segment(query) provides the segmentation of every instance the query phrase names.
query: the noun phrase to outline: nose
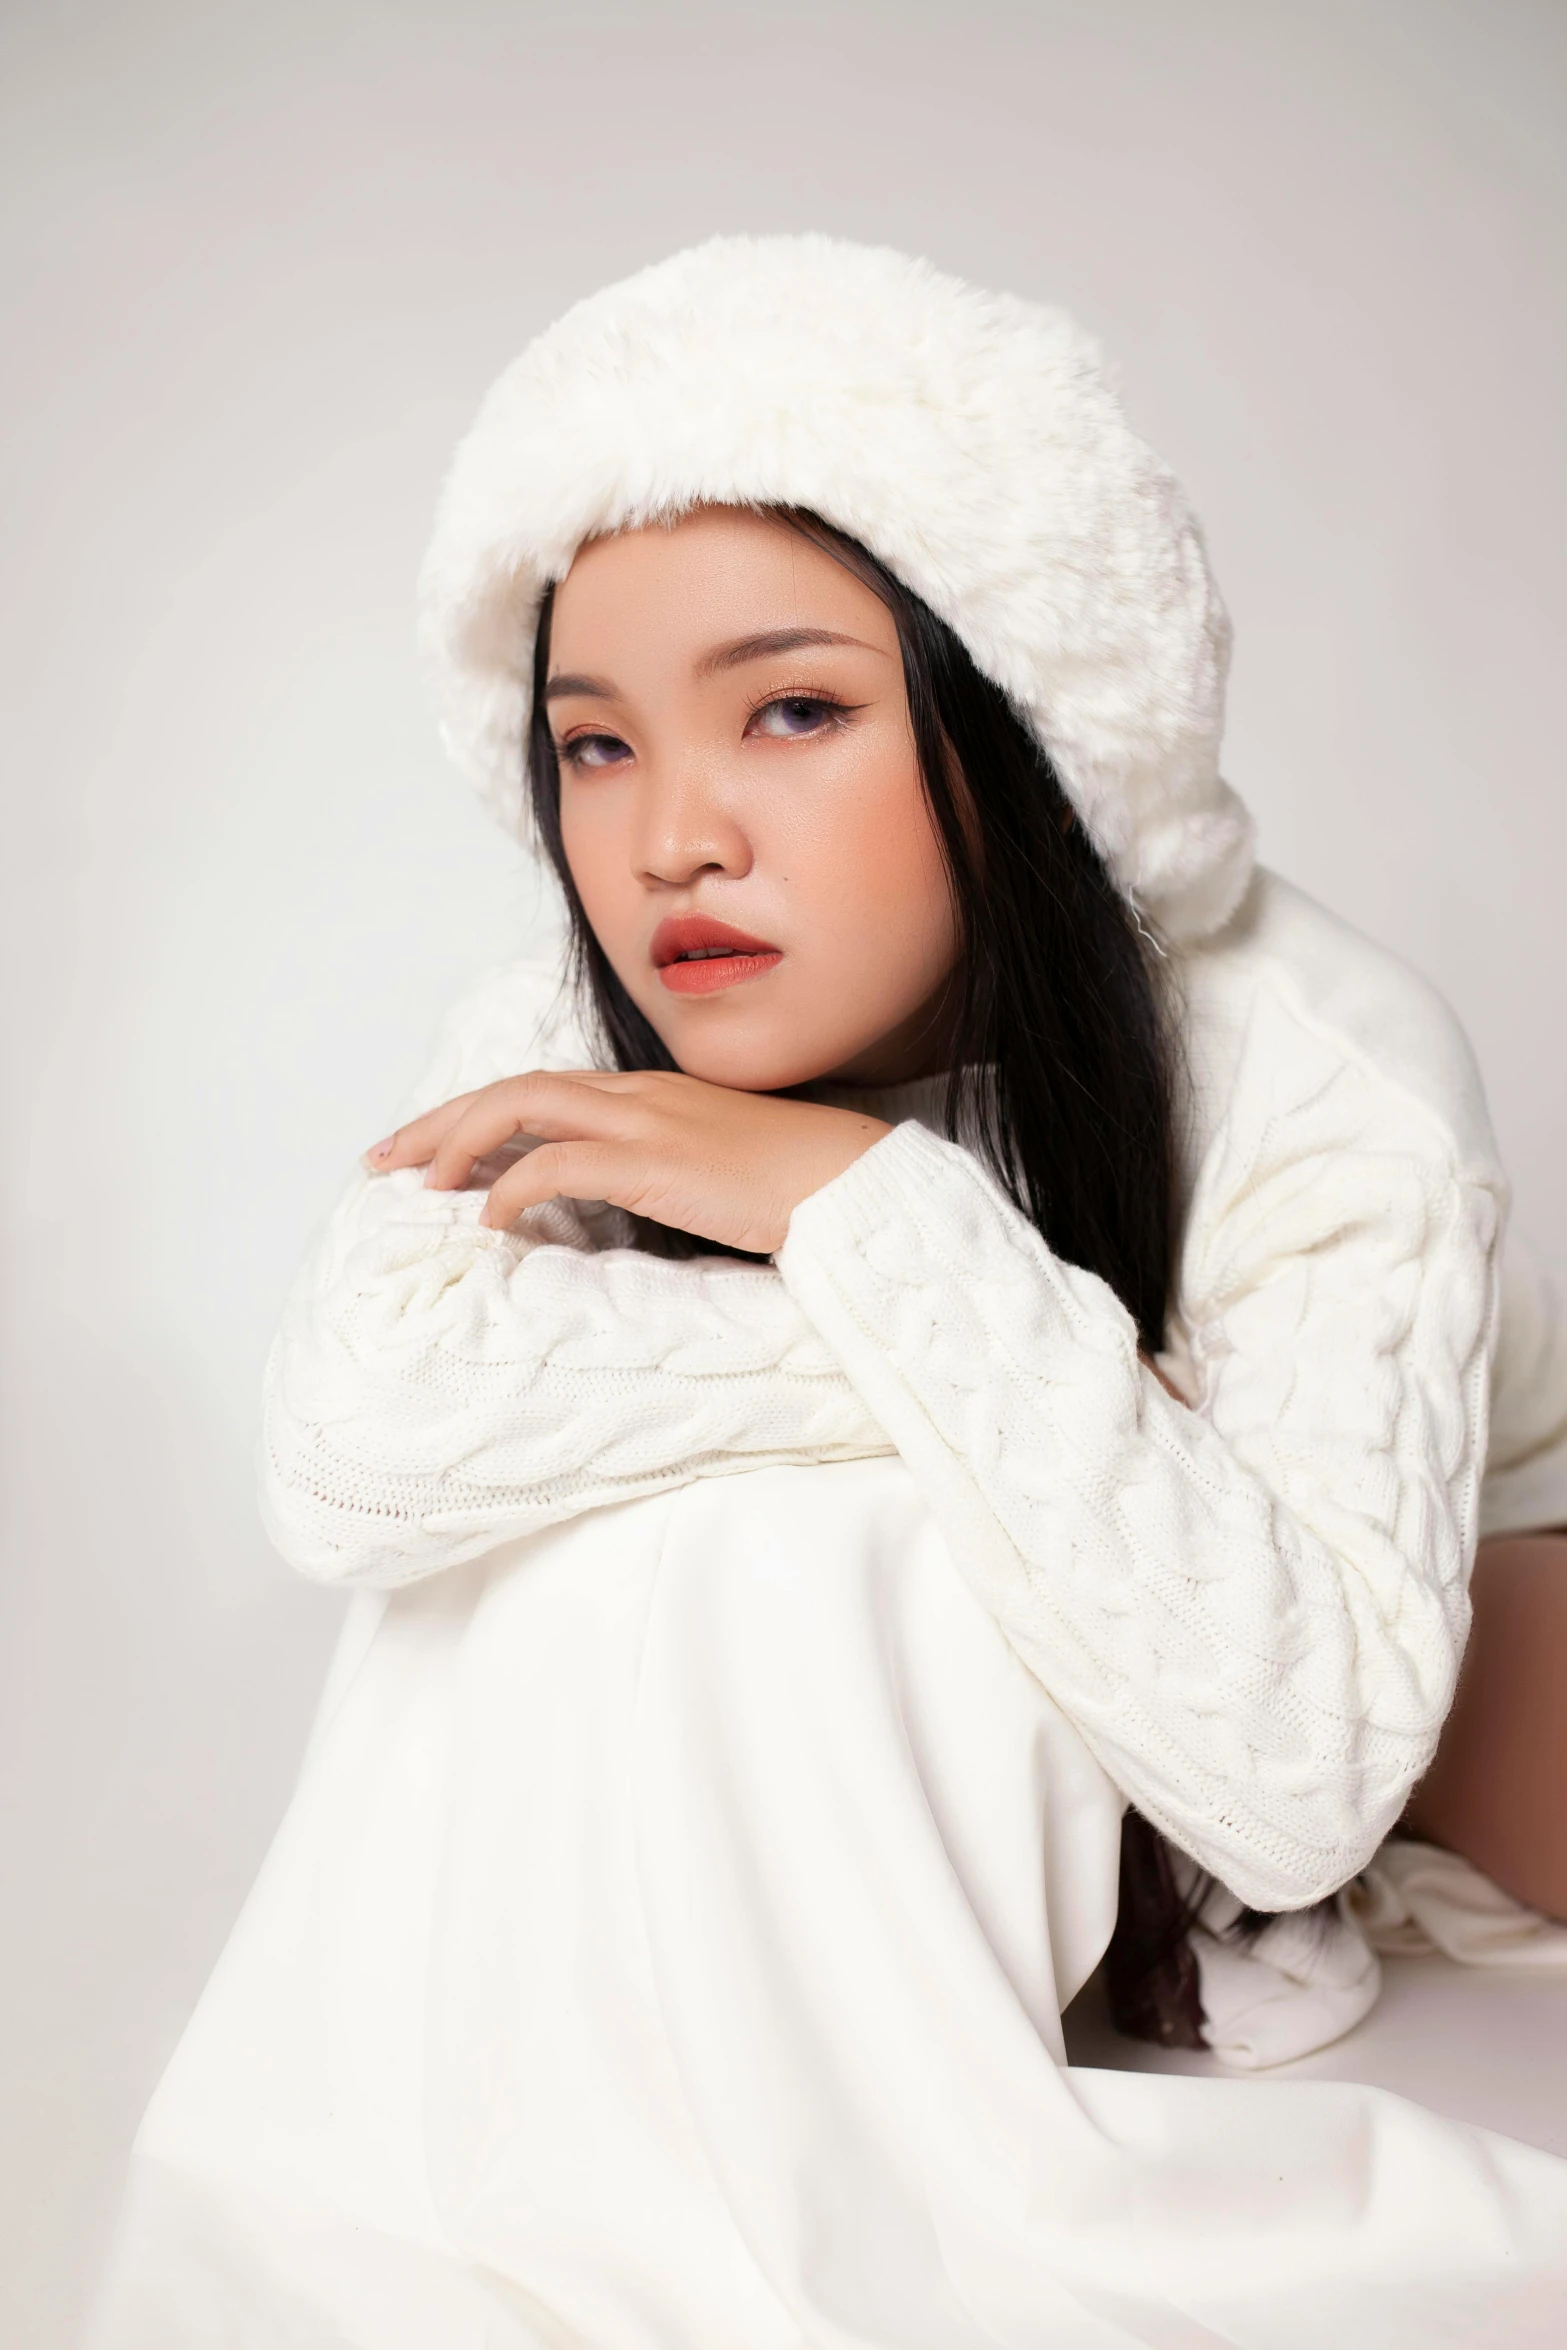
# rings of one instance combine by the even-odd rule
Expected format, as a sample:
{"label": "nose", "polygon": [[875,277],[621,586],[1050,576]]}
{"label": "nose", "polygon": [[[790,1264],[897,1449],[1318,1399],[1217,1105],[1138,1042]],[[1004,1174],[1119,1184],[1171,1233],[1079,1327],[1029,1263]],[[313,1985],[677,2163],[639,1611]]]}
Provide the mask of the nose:
{"label": "nose", "polygon": [[752,847],[718,775],[706,759],[694,757],[661,764],[657,772],[644,771],[631,844],[633,870],[645,886],[656,890],[688,887],[703,874],[736,879],[750,870]]}

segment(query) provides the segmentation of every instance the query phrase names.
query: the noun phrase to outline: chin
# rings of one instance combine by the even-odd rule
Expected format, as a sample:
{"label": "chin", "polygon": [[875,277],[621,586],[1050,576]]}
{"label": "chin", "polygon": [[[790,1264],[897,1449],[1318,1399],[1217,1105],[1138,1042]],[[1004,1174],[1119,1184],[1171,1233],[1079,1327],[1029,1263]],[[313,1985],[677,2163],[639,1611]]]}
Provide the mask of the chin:
{"label": "chin", "polygon": [[798,1038],[765,1033],[716,1035],[680,1034],[668,1026],[660,1033],[682,1072],[711,1084],[749,1092],[779,1092],[814,1081],[842,1057],[829,1046],[815,1053]]}

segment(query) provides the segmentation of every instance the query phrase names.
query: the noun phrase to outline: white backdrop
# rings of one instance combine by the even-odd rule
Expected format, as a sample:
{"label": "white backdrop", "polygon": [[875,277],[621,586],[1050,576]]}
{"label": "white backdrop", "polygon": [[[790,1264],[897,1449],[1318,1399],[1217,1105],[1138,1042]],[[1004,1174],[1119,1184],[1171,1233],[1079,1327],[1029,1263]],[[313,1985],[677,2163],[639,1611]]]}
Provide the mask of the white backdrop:
{"label": "white backdrop", "polygon": [[1561,647],[1567,628],[1563,196],[1567,17],[1547,0],[1110,0],[751,6],[102,0],[77,7],[11,0],[0,27],[0,174],[9,337],[1,463],[8,557],[3,624],[8,1099],[27,1104],[5,1156],[4,1934],[0,2338],[63,2350],[99,2255],[130,2132],[280,1814],[337,1613],[330,1597],[293,1585],[256,1528],[249,1473],[257,1376],[282,1289],[309,1229],[415,1069],[442,1005],[473,970],[527,944],[541,916],[529,877],[442,766],[409,655],[412,580],[443,459],[491,374],[570,298],[711,230],[821,227],[920,250],[965,275],[1067,303],[1119,354],[1134,414],[1193,489],[1238,627],[1228,771],[1257,807],[1270,860],[1433,975],[1477,1039],[1526,1227],[1566,1267]]}

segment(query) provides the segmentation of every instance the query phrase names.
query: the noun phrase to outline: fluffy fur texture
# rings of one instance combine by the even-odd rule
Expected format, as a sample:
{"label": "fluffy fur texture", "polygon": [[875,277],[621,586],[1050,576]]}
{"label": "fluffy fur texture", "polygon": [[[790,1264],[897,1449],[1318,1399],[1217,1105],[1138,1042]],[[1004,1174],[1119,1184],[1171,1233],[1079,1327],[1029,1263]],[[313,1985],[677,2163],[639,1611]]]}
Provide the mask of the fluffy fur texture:
{"label": "fluffy fur texture", "polygon": [[701,503],[802,505],[861,541],[946,621],[1027,718],[1121,887],[1173,940],[1196,939],[1223,924],[1242,894],[1253,861],[1251,819],[1217,771],[1230,629],[1181,489],[1127,423],[1096,346],[1064,313],[972,288],[900,253],[809,235],[713,239],[584,300],[533,342],[493,386],[453,461],[423,573],[421,633],[447,743],[504,817],[519,818],[532,641],[540,596],[589,537],[676,516]]}

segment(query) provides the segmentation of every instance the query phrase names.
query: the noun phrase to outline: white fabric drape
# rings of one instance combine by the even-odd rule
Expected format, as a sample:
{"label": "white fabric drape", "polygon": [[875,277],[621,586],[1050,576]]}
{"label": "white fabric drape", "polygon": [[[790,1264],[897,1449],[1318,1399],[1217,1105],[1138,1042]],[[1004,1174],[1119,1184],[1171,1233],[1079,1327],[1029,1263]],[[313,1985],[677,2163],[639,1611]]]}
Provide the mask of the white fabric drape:
{"label": "white fabric drape", "polygon": [[1064,2064],[1058,2011],[1095,1963],[1112,1921],[1121,1797],[968,1589],[900,1462],[879,1460],[735,1477],[600,1511],[399,1593],[361,1601],[290,1818],[144,2128],[122,2257],[94,2350],[253,2350],[284,2343],[357,2350],[655,2350],[1105,2350],[1115,2344],[1400,2350],[1554,2342],[1567,2306],[1567,2165],[1364,2089],[1071,2072]]}

